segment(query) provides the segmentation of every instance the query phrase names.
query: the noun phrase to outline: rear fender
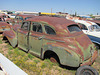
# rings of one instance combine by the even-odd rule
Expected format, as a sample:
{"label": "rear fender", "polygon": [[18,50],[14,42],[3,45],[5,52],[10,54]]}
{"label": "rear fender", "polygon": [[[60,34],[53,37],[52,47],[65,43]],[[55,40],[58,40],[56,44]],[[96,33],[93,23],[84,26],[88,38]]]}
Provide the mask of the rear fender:
{"label": "rear fender", "polygon": [[49,43],[48,45],[44,45],[43,48],[43,52],[42,50],[43,54],[42,52],[42,58],[43,58],[46,51],[49,50],[53,52],[58,56],[59,60],[62,65],[65,65],[73,67],[78,67],[80,63],[80,57],[74,52],[64,48],[58,45],[51,44],[51,46]]}

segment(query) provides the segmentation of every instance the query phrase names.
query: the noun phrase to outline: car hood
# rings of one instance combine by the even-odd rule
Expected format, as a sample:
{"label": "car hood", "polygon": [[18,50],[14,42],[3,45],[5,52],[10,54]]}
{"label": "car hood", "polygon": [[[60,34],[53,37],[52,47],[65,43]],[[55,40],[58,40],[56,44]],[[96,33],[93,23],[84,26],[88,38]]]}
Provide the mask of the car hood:
{"label": "car hood", "polygon": [[10,28],[10,25],[5,22],[0,22],[0,28]]}

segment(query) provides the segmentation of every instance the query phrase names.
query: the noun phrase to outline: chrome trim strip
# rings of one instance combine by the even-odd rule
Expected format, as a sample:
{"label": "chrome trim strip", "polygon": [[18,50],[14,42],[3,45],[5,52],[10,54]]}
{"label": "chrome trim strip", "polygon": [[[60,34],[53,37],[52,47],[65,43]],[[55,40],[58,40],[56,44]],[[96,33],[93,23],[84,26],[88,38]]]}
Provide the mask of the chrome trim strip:
{"label": "chrome trim strip", "polygon": [[[64,44],[64,41],[58,40],[51,39],[45,38],[44,37],[42,38],[48,40],[52,41],[63,42]],[[39,36],[30,35],[30,36],[39,38]],[[40,37],[41,37],[41,36],[40,35]]]}
{"label": "chrome trim strip", "polygon": [[58,40],[51,39],[45,38],[44,39],[52,41],[63,42],[64,44],[64,41]]}
{"label": "chrome trim strip", "polygon": [[[30,36],[39,38],[39,36],[32,35],[28,35]],[[41,37],[41,36],[40,35],[40,37]]]}

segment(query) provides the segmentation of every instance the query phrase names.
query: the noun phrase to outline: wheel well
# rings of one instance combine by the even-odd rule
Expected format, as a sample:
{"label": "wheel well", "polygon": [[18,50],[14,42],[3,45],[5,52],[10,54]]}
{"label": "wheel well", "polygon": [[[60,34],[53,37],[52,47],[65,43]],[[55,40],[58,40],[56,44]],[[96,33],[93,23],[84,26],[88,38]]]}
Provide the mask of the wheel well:
{"label": "wheel well", "polygon": [[49,50],[45,52],[44,55],[44,59],[49,58],[50,60],[50,57],[55,56],[56,57],[58,62],[60,63],[60,61],[58,55],[54,52]]}
{"label": "wheel well", "polygon": [[93,42],[97,49],[97,46],[99,50],[100,48],[100,44]]}
{"label": "wheel well", "polygon": [[3,40],[5,40],[5,43],[9,43],[11,45],[7,37],[5,36],[4,35]]}
{"label": "wheel well", "polygon": [[[4,35],[3,40],[5,40],[5,43],[9,43],[11,46],[11,44],[7,37],[5,36]],[[18,42],[17,44],[14,48],[18,46]]]}
{"label": "wheel well", "polygon": [[6,36],[5,37],[4,35],[3,40],[8,40]]}

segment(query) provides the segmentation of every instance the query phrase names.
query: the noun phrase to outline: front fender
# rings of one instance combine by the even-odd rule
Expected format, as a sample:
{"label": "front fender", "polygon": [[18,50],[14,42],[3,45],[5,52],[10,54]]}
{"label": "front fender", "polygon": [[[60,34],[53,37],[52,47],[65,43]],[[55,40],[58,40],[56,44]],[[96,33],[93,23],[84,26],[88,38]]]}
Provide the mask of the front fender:
{"label": "front fender", "polygon": [[14,30],[10,30],[8,31],[4,31],[3,33],[3,37],[6,37],[10,43],[13,47],[16,47],[17,43],[17,36],[16,32],[12,31]]}

